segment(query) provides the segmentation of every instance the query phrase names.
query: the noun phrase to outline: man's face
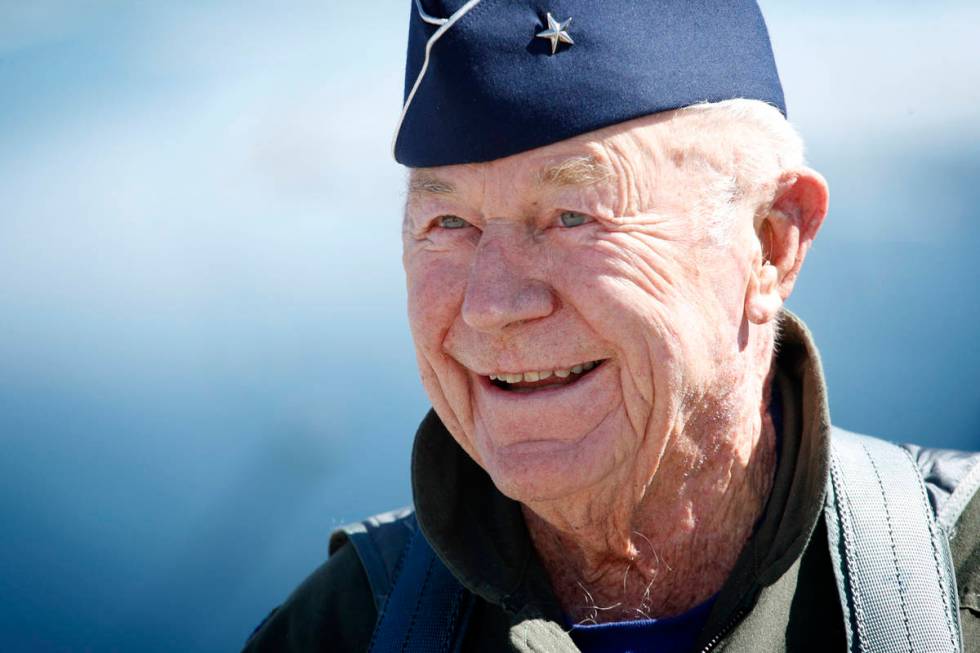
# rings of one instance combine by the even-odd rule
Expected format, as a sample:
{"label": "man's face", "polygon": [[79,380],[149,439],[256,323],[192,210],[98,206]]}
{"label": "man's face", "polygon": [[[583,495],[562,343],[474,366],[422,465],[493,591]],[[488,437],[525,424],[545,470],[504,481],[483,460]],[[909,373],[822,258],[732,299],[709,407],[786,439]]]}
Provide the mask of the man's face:
{"label": "man's face", "polygon": [[562,498],[610,483],[640,492],[672,447],[691,448],[682,435],[690,420],[711,420],[722,409],[730,371],[745,338],[744,300],[751,267],[758,250],[750,212],[729,203],[733,189],[726,157],[682,115],[658,114],[496,161],[412,171],[404,231],[404,264],[407,276],[410,321],[424,386],[439,416],[469,455],[486,470],[503,493],[523,502]]}

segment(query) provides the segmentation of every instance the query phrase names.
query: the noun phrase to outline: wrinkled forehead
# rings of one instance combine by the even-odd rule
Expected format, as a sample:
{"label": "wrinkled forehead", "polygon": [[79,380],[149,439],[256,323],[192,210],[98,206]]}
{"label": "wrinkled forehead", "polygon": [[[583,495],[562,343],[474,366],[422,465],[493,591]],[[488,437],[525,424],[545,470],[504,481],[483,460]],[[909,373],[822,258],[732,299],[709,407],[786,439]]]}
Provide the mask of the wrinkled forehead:
{"label": "wrinkled forehead", "polygon": [[606,184],[613,185],[619,177],[641,175],[648,177],[661,173],[665,167],[684,168],[692,175],[725,167],[723,148],[734,140],[721,135],[732,130],[732,125],[706,125],[700,116],[679,111],[669,111],[638,118],[532,150],[486,162],[409,169],[408,190],[410,196],[449,197],[466,192],[474,187],[533,188],[545,190],[580,189]]}
{"label": "wrinkled forehead", "polygon": [[521,186],[531,186],[543,189],[582,188],[595,185],[611,179],[614,173],[607,157],[593,148],[571,148],[569,153],[529,153],[491,162],[413,169],[409,173],[408,190],[411,195],[452,196],[465,192],[475,185],[485,187],[494,183]]}

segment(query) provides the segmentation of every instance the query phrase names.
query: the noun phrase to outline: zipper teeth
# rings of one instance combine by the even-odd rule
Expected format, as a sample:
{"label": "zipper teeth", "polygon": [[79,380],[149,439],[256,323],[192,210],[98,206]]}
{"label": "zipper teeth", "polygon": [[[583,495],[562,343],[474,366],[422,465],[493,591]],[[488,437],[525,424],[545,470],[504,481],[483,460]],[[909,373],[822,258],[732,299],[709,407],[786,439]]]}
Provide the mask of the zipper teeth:
{"label": "zipper teeth", "polygon": [[724,637],[731,632],[734,627],[744,616],[748,611],[744,609],[736,613],[736,615],[727,623],[725,627],[716,634],[701,651],[701,653],[709,653],[720,641]]}

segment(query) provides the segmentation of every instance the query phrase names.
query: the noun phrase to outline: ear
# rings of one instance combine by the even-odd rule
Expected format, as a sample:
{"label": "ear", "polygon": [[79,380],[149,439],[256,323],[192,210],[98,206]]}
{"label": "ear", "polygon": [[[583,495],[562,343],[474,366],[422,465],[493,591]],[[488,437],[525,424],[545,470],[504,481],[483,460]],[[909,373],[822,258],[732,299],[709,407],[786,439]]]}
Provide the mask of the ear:
{"label": "ear", "polygon": [[746,315],[753,323],[762,324],[773,320],[792,291],[806,255],[827,213],[829,194],[827,183],[820,174],[808,167],[785,172],[779,179],[775,200],[757,221],[756,231],[761,247],[761,259],[756,259],[747,289],[745,308]]}

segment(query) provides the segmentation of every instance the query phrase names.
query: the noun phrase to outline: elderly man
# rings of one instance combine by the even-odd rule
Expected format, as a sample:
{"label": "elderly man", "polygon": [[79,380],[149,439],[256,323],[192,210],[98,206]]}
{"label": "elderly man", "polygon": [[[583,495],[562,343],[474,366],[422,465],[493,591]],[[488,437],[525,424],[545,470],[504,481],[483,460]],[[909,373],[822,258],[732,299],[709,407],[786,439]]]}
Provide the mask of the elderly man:
{"label": "elderly man", "polygon": [[250,650],[711,651],[958,651],[973,650],[980,646],[976,589],[980,576],[980,503],[972,500],[980,472],[976,456],[906,448],[831,429],[819,356],[803,323],[783,308],[828,209],[825,179],[804,164],[802,143],[788,122],[765,26],[754,1],[568,2],[413,2],[404,107],[395,144],[396,157],[410,168],[403,232],[410,319],[422,380],[434,407],[416,433],[412,466],[415,509],[374,518],[334,534],[331,558],[255,631]]}

